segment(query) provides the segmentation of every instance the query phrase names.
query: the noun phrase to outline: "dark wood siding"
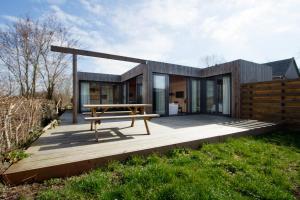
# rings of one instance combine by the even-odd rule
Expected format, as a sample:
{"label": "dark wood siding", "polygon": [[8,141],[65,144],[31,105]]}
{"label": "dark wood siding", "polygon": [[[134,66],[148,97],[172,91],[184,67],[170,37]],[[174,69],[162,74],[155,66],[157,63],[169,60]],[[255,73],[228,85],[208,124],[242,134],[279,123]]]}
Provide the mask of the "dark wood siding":
{"label": "dark wood siding", "polygon": [[135,77],[144,73],[145,72],[146,64],[140,64],[136,66],[128,71],[121,75],[121,81],[123,82]]}
{"label": "dark wood siding", "polygon": [[121,82],[121,77],[120,75],[106,74],[97,73],[83,72],[77,72],[78,74],[78,80],[81,81],[92,81],[109,82]]}
{"label": "dark wood siding", "polygon": [[255,63],[243,60],[240,60],[240,71],[241,83],[249,83],[267,81],[271,81],[272,79],[272,67],[265,65]]}

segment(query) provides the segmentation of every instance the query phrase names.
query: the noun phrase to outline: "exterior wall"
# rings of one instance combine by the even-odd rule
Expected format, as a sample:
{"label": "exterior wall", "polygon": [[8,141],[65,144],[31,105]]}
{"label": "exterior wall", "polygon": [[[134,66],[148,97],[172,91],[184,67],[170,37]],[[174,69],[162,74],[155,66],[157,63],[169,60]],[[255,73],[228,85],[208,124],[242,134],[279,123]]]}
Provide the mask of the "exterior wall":
{"label": "exterior wall", "polygon": [[[272,71],[271,67],[258,64],[242,60],[234,60],[236,61],[229,62],[214,66],[206,68],[200,68],[190,67],[173,64],[151,61],[149,61],[145,64],[140,64],[125,73],[121,75],[102,74],[78,72],[78,79],[81,80],[91,81],[112,82],[116,82],[121,83],[130,79],[138,76],[143,74],[143,103],[152,104],[153,73],[159,73],[173,75],[179,75],[191,78],[203,78],[226,74],[231,74],[231,87],[232,85],[231,94],[231,111],[232,117],[239,118],[240,116],[240,87],[241,83],[245,83],[267,81],[272,80]],[[152,108],[148,108],[147,112],[152,112]]]}
{"label": "exterior wall", "polygon": [[236,60],[236,61],[229,62],[211,67],[201,69],[200,76],[202,78],[214,76],[225,74],[231,74],[231,84],[232,88],[231,97],[231,109],[232,117],[239,118],[240,114],[240,64],[240,60]]}
{"label": "exterior wall", "polygon": [[92,81],[109,82],[121,82],[121,77],[120,75],[106,74],[97,73],[83,72],[77,72],[78,76],[78,81]]}
{"label": "exterior wall", "polygon": [[288,79],[295,79],[299,78],[299,73],[297,69],[296,69],[297,67],[294,62],[292,62],[289,67],[285,75],[285,78]]}
{"label": "exterior wall", "polygon": [[135,77],[139,75],[144,74],[145,70],[146,64],[140,64],[136,66],[128,71],[121,75],[121,82],[123,82]]}
{"label": "exterior wall", "polygon": [[272,67],[265,65],[255,63],[243,60],[239,60],[240,64],[240,82],[243,83],[251,83],[256,82],[271,81],[272,79]]}

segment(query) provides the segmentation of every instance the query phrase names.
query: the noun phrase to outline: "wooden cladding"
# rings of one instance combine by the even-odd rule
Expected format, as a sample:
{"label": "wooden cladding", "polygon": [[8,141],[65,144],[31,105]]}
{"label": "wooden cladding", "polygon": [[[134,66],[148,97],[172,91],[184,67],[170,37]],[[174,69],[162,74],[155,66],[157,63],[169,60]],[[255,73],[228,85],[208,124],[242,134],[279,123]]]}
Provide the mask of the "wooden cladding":
{"label": "wooden cladding", "polygon": [[263,121],[284,122],[300,125],[300,79],[295,79],[293,80],[278,80],[274,81],[244,84],[241,85],[241,118],[263,120]]}

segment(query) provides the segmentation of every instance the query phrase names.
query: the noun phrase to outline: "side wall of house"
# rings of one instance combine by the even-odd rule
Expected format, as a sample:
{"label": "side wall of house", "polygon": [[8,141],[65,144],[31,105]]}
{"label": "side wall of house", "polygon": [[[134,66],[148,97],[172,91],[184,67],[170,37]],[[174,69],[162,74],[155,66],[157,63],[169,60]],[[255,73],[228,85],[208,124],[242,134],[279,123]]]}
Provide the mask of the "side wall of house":
{"label": "side wall of house", "polygon": [[121,77],[120,75],[106,74],[95,73],[83,72],[77,72],[78,76],[78,81],[93,81],[110,82],[121,82]]}
{"label": "side wall of house", "polygon": [[255,63],[243,60],[240,60],[240,82],[243,83],[250,83],[268,81],[272,81],[272,67],[265,65]]}

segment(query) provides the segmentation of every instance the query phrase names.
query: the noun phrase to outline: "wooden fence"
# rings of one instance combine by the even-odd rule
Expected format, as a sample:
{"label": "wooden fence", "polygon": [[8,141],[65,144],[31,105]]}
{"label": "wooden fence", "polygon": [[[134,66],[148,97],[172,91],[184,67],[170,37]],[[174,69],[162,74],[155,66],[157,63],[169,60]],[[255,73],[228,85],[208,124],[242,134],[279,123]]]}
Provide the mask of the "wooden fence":
{"label": "wooden fence", "polygon": [[248,119],[256,119],[265,121],[284,122],[291,124],[295,124],[300,125],[300,79],[296,79],[292,80],[278,80],[274,81],[244,84],[241,85],[241,117]]}

